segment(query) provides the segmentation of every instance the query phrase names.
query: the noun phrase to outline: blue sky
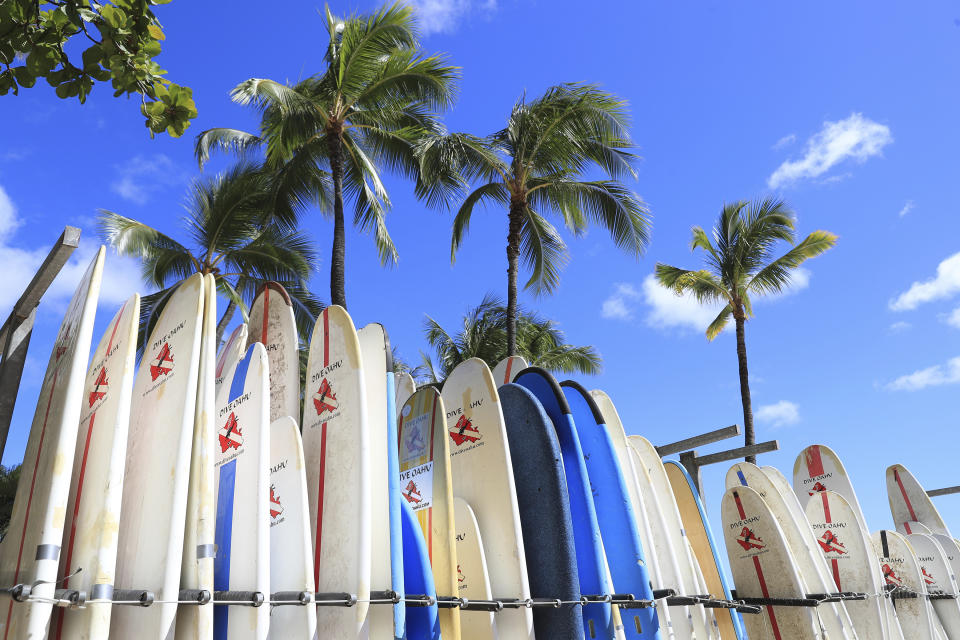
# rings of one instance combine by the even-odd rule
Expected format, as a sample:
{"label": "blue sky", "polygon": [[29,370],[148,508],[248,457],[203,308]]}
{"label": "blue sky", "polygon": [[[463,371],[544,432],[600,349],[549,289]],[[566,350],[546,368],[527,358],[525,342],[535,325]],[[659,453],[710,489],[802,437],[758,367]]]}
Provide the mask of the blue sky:
{"label": "blue sky", "polygon": [[[522,303],[557,321],[573,344],[594,344],[604,357],[604,373],[583,383],[608,390],[629,430],[658,444],[741,421],[734,342],[729,333],[708,344],[702,331],[712,314],[655,287],[650,279],[656,261],[694,268],[701,258],[687,250],[691,225],[711,226],[724,201],[779,194],[796,209],[800,234],[824,228],[840,235],[836,249],[806,265],[789,294],[759,303],[746,331],[759,440],[779,439],[782,451],[761,458],[790,474],[795,456],[807,443],[829,444],[845,459],[872,529],[891,526],[883,478],[886,465],[901,461],[929,488],[960,484],[955,465],[960,354],[960,251],[958,209],[960,10],[952,3],[601,3],[597,13],[585,13],[581,2],[492,0],[421,0],[425,49],[445,52],[464,70],[459,101],[445,117],[449,129],[485,134],[500,127],[520,94],[536,95],[556,82],[592,81],[629,100],[641,160],[635,190],[650,204],[654,239],[640,261],[621,254],[599,228],[570,241],[570,261],[557,294],[540,300],[523,293]],[[0,99],[0,252],[7,278],[0,294],[0,313],[5,314],[65,223],[83,227],[82,247],[41,307],[4,464],[20,459],[52,338],[71,291],[97,243],[94,221],[97,208],[111,209],[184,237],[177,223],[187,185],[199,174],[191,149],[193,135],[212,126],[255,127],[253,113],[227,99],[230,88],[251,76],[293,81],[321,69],[324,40],[318,4],[287,3],[282,10],[241,0],[229,6],[178,0],[157,10],[168,36],[161,61],[173,80],[193,87],[200,115],[183,139],[149,138],[135,100],[113,99],[109,87],[98,87],[85,106],[57,99],[46,85]],[[388,223],[401,255],[397,268],[380,269],[371,238],[349,232],[347,294],[355,323],[383,322],[406,359],[418,359],[424,312],[449,327],[487,292],[505,293],[505,211],[487,210],[477,214],[455,266],[449,265],[449,213],[424,209],[404,180],[389,179],[394,205]],[[123,299],[140,287],[135,264],[109,256],[96,338]],[[704,472],[709,510],[718,513],[725,464]],[[315,212],[304,223],[326,257],[332,226]],[[960,496],[936,499],[942,514],[960,530]],[[314,289],[328,300],[328,262],[324,256]],[[373,5],[334,3],[339,14]],[[221,159],[207,168],[207,174],[227,166]]]}

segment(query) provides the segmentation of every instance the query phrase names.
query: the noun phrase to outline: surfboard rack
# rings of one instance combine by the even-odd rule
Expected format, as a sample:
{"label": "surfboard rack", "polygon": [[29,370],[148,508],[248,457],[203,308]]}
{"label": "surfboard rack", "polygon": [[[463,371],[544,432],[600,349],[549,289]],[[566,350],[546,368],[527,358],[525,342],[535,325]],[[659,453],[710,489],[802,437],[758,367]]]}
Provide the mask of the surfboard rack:
{"label": "surfboard rack", "polygon": [[358,600],[356,595],[343,592],[316,592],[313,597],[313,602],[318,606],[332,606],[351,607],[356,605]]}
{"label": "surfboard rack", "polygon": [[9,595],[15,602],[26,602],[30,597],[32,590],[31,586],[24,584],[18,584],[11,587],[0,590],[0,592]]}
{"label": "surfboard rack", "polygon": [[273,593],[270,595],[270,604],[274,606],[281,606],[290,605],[305,606],[309,604],[313,601],[313,594],[308,591],[282,591]]}
{"label": "surfboard rack", "polygon": [[85,591],[70,589],[57,589],[54,594],[54,599],[56,602],[56,606],[65,607],[80,607],[86,602],[87,596]]}
{"label": "surfboard rack", "polygon": [[952,486],[938,489],[934,489],[926,491],[928,496],[932,497],[955,494],[960,493],[960,486]]}
{"label": "surfboard rack", "polygon": [[110,598],[114,604],[147,607],[151,606],[155,600],[155,595],[152,591],[146,590],[118,589],[113,589]]}
{"label": "surfboard rack", "polygon": [[265,602],[265,598],[263,593],[259,591],[234,591],[227,590],[223,591],[213,591],[213,603],[216,605],[236,605],[258,607],[262,606]]}
{"label": "surfboard rack", "polygon": [[435,598],[426,594],[406,594],[403,601],[407,607],[428,607],[433,606],[436,602]]}
{"label": "surfboard rack", "polygon": [[676,590],[669,588],[663,589],[654,589],[652,593],[653,593],[653,599],[656,600],[667,598],[676,595]]}
{"label": "surfboard rack", "polygon": [[496,612],[502,611],[504,607],[504,603],[498,600],[474,600],[466,598],[459,598],[460,601],[459,608],[464,611],[473,611]]}

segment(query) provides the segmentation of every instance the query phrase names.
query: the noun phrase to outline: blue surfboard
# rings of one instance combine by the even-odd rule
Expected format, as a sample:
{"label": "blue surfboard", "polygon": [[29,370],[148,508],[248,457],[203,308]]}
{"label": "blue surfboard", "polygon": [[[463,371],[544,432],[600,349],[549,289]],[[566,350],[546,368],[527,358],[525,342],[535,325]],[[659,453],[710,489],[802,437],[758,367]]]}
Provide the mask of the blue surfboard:
{"label": "blue surfboard", "polygon": [[[637,599],[650,600],[653,596],[638,527],[623,474],[601,412],[587,390],[574,381],[564,381],[561,387],[574,419],[593,493],[594,504],[613,585],[617,592],[633,594]],[[626,637],[636,639],[660,639],[659,622],[655,608],[620,609]]]}
{"label": "blue surfboard", "polygon": [[[406,594],[427,595],[436,600],[437,595],[428,551],[419,522],[412,508],[405,501],[402,505],[402,531],[404,582]],[[440,640],[441,636],[438,615],[438,608],[435,603],[428,607],[408,606],[405,619],[407,640]]]}
{"label": "blue surfboard", "polygon": [[[577,560],[577,569],[581,593],[585,595],[612,595],[614,591],[608,577],[607,567],[588,474],[583,457],[575,424],[568,404],[561,389],[551,374],[537,367],[529,367],[518,374],[514,382],[530,390],[541,404],[553,423],[561,450],[567,487]],[[609,603],[591,603],[584,606],[582,614],[586,637],[591,639],[600,638],[607,640],[615,640],[615,629],[612,608]]]}
{"label": "blue surfboard", "polygon": [[[530,391],[518,384],[504,384],[498,391],[505,422],[513,467],[531,596],[535,598],[549,598],[571,601],[579,600],[580,592],[572,521],[560,447],[553,424],[541,405]],[[580,605],[564,604],[559,609],[541,607],[532,610],[536,638],[584,639],[583,619]]]}

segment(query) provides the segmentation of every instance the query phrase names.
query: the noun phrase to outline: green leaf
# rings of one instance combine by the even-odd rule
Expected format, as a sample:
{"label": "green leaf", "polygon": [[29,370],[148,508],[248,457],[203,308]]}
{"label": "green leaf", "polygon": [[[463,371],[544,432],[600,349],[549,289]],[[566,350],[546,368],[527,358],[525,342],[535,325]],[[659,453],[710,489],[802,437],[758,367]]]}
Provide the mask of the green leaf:
{"label": "green leaf", "polygon": [[3,41],[5,42],[0,42],[0,62],[10,65],[13,61],[15,56],[15,51],[9,42]]}
{"label": "green leaf", "polygon": [[103,56],[103,53],[99,45],[93,45],[82,52],[82,60],[84,69],[99,66],[99,63]]}
{"label": "green leaf", "polygon": [[71,81],[63,83],[57,86],[55,91],[57,96],[62,99],[66,99],[69,95]]}
{"label": "green leaf", "polygon": [[33,87],[36,81],[36,77],[28,71],[25,66],[14,67],[12,70],[17,82],[21,85],[27,88]]}
{"label": "green leaf", "polygon": [[102,5],[100,11],[100,15],[112,29],[118,29],[123,25],[124,19],[124,15],[122,11],[116,7],[109,5]]}
{"label": "green leaf", "polygon": [[161,41],[165,40],[165,35],[159,25],[154,24],[150,24],[147,28],[150,35],[156,40]]}

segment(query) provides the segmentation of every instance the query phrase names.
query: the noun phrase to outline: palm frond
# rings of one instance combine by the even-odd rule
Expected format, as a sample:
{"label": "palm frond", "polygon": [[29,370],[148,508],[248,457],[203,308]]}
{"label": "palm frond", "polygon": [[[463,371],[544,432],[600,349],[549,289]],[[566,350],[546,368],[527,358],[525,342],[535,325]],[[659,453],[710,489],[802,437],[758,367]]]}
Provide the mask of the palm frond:
{"label": "palm frond", "polygon": [[485,200],[489,200],[507,206],[509,202],[509,196],[504,185],[498,181],[480,186],[467,196],[454,218],[452,229],[451,252],[451,263],[455,262],[456,254],[463,241],[465,235],[468,230],[474,207],[479,203]]}
{"label": "palm frond", "polygon": [[706,329],[706,336],[709,341],[711,341],[717,337],[723,330],[726,326],[732,313],[732,308],[729,303],[723,307],[716,317]]}
{"label": "palm frond", "polygon": [[689,292],[700,302],[730,301],[730,294],[716,277],[707,270],[686,270],[661,263],[657,263],[655,269],[655,276],[661,285],[673,290],[677,295]]}
{"label": "palm frond", "polygon": [[201,169],[209,160],[211,150],[217,150],[236,153],[242,156],[250,151],[263,145],[263,139],[259,136],[236,129],[228,128],[212,128],[199,133],[195,139],[195,155]]}
{"label": "palm frond", "polygon": [[561,272],[568,260],[567,247],[554,227],[542,216],[528,206],[524,212],[521,229],[520,255],[524,264],[531,272],[531,276],[524,286],[532,289],[535,295],[541,295],[552,292],[559,284]]}
{"label": "palm frond", "polygon": [[107,210],[100,210],[97,223],[100,234],[106,242],[115,248],[119,255],[137,258],[141,261],[141,270],[143,279],[160,289],[185,278],[202,269],[201,265],[187,248],[167,235],[143,223]]}
{"label": "palm frond", "polygon": [[806,260],[820,255],[834,246],[838,236],[826,231],[818,230],[810,234],[781,257],[771,262],[757,272],[749,282],[748,289],[760,294],[779,293],[791,283],[791,271],[799,266]]}

